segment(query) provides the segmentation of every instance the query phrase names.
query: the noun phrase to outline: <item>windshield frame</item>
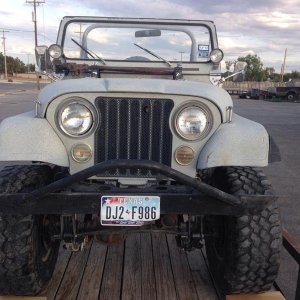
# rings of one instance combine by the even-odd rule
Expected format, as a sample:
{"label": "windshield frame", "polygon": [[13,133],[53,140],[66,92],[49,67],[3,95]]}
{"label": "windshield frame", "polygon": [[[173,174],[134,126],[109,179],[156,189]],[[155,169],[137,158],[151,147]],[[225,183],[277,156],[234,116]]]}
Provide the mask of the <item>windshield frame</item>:
{"label": "windshield frame", "polygon": [[[95,27],[106,27],[117,28],[119,24],[121,28],[132,28],[136,27],[148,29],[147,28],[186,32],[190,36],[186,31],[188,31],[187,27],[196,26],[200,26],[205,27],[208,31],[211,47],[211,51],[218,48],[217,36],[215,26],[212,21],[199,21],[168,19],[148,19],[126,18],[114,18],[92,17],[64,17],[61,22],[57,39],[57,44],[61,45],[63,49],[68,25],[71,23],[81,22],[86,24],[91,23],[91,28],[93,24],[98,26]],[[180,63],[189,64],[203,64],[212,63],[210,59],[206,61],[198,61],[190,59],[189,61],[183,61]],[[89,61],[94,62],[100,61],[97,59],[77,58],[73,58],[65,57],[69,61],[80,61],[85,62]],[[110,62],[125,62],[121,59],[105,59],[105,61]],[[161,61],[143,61],[143,63],[150,64],[161,63]],[[171,60],[170,62],[174,63],[178,63],[178,61]],[[131,62],[140,63],[140,61],[136,61],[132,60]]]}

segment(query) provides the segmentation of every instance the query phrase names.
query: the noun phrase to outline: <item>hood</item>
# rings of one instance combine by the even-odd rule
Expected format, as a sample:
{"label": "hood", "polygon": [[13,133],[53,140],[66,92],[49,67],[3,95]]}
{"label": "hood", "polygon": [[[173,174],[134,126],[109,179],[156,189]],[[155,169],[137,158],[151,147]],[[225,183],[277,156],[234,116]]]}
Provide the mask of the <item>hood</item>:
{"label": "hood", "polygon": [[81,79],[75,79],[63,80],[52,83],[43,88],[38,96],[38,100],[41,104],[41,109],[42,115],[44,115],[48,105],[53,99],[64,94],[81,92],[79,93],[114,93],[116,92],[136,94],[143,93],[156,94],[177,95],[198,96],[206,99],[214,103],[219,109],[221,111],[223,120],[226,120],[227,107],[232,105],[232,100],[229,94],[221,88],[206,83],[175,80],[159,79],[146,79],[110,78],[106,79],[96,78],[83,78]]}

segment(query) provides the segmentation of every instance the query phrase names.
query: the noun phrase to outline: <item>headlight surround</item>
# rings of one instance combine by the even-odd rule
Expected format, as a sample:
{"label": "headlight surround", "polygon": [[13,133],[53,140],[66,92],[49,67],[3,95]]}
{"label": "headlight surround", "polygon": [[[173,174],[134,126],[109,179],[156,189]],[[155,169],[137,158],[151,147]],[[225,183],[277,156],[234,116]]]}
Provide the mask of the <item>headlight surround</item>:
{"label": "headlight surround", "polygon": [[54,44],[50,45],[48,50],[49,52],[49,54],[52,58],[57,59],[61,57],[63,53],[63,51],[61,46],[57,44]]}
{"label": "headlight surround", "polygon": [[213,63],[217,64],[221,62],[224,56],[224,54],[222,50],[217,48],[213,50],[210,53],[210,58]]}
{"label": "headlight surround", "polygon": [[86,101],[80,98],[73,98],[66,102],[59,108],[57,116],[58,121],[60,129],[65,133],[70,136],[76,137],[85,135],[90,132],[95,122],[95,115],[94,110],[90,104]]}
{"label": "headlight surround", "polygon": [[207,106],[202,103],[194,102],[187,104],[180,108],[177,112],[175,116],[175,127],[176,131],[180,137],[186,140],[194,141],[202,139],[207,136],[210,131],[212,127],[212,115],[210,111]]}

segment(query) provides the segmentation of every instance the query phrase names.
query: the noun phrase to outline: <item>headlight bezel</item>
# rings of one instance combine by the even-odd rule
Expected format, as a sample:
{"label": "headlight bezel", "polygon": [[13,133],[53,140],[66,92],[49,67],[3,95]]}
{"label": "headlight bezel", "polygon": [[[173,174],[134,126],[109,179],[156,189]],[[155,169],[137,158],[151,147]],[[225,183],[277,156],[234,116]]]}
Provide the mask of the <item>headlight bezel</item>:
{"label": "headlight bezel", "polygon": [[[209,55],[210,57],[211,62],[214,64],[218,64],[223,60],[224,56],[224,52],[219,48],[216,48],[212,50]],[[218,54],[220,58],[216,59],[213,59],[213,56],[216,55],[218,56]]]}
{"label": "headlight bezel", "polygon": [[[194,142],[202,140],[210,133],[213,126],[213,116],[211,111],[206,104],[196,101],[189,101],[181,105],[177,108],[173,117],[173,127],[175,130],[176,135],[180,138],[185,141]],[[193,108],[194,107],[202,111],[206,117],[207,120],[207,124],[203,131],[200,133],[198,137],[194,138],[187,136],[183,133],[181,131],[179,127],[178,120],[178,119],[180,115],[185,109],[189,108]]]}
{"label": "headlight bezel", "polygon": [[[49,46],[48,50],[50,57],[54,59],[58,59],[62,57],[63,55],[63,50],[61,46],[57,44],[53,44]],[[51,49],[52,51],[54,47],[55,48],[59,49],[60,52],[59,55],[54,55],[52,54],[51,56]]]}
{"label": "headlight bezel", "polygon": [[[87,100],[81,97],[74,96],[74,97],[67,98],[67,99],[60,104],[57,108],[55,116],[55,121],[58,128],[62,133],[69,137],[75,138],[79,138],[86,137],[92,134],[94,131],[99,121],[99,117],[94,106]],[[88,129],[88,130],[81,134],[73,134],[67,131],[63,125],[62,118],[62,113],[66,107],[70,106],[72,104],[78,104],[83,106],[90,111],[91,115],[91,124]]]}

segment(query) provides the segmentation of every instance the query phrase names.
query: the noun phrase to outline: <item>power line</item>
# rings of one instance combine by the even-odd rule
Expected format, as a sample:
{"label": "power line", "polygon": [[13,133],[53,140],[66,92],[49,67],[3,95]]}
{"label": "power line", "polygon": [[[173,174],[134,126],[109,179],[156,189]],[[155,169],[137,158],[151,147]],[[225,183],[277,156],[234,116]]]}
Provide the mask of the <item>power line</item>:
{"label": "power line", "polygon": [[[0,28],[0,31],[7,30],[10,32],[19,32],[32,33],[35,31],[31,30],[32,31],[28,30],[12,29],[10,28]],[[55,40],[48,37],[45,34],[41,33],[42,34],[37,33],[37,36],[43,37],[43,38],[48,40],[52,42],[52,43],[56,43],[56,41]]]}
{"label": "power line", "polygon": [[0,28],[0,31],[5,30],[19,32],[26,32],[31,33],[35,31],[30,30],[32,31],[28,30],[22,30],[18,29],[4,28]]}

